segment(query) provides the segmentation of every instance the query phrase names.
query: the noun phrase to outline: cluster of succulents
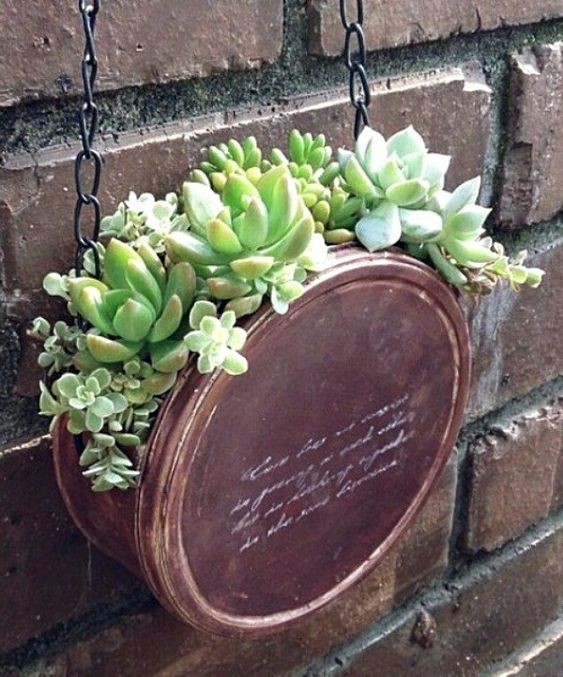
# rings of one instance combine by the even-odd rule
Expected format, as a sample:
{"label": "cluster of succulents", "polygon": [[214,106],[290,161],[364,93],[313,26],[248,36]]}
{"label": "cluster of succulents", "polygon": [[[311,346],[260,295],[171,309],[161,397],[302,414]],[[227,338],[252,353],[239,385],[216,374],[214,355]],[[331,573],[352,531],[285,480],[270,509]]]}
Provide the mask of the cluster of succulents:
{"label": "cluster of succulents", "polygon": [[480,177],[467,181],[451,192],[444,190],[445,179],[450,161],[450,156],[429,152],[422,137],[410,126],[386,139],[380,134],[367,126],[358,137],[354,152],[341,150],[339,156],[341,185],[344,190],[363,201],[363,215],[354,226],[356,237],[370,251],[378,251],[400,243],[413,255],[423,259],[428,259],[448,282],[470,293],[488,293],[499,280],[506,279],[515,291],[522,285],[536,286],[540,284],[543,272],[536,268],[526,268],[523,264],[527,252],[520,252],[513,261],[507,257],[502,246],[487,236],[483,227],[491,210],[476,204],[480,188]]}
{"label": "cluster of succulents", "polygon": [[179,194],[170,192],[162,201],[148,193],[132,194],[103,220],[97,251],[101,270],[98,278],[90,251],[84,259],[83,270],[47,274],[43,286],[50,295],[62,297],[74,322],[57,321],[53,326],[43,318],[37,318],[30,333],[44,344],[38,362],[46,371],[47,381],[41,383],[40,412],[50,417],[52,429],[62,418],[69,432],[85,440],[80,462],[95,491],[134,487],[138,478],[133,449],[145,443],[163,399],[190,358],[204,375],[218,368],[235,377],[244,374],[249,366],[242,352],[247,333],[236,321],[257,311],[267,298],[275,312],[283,315],[302,293],[308,273],[324,269],[329,245],[358,240],[372,252],[395,245],[432,264],[449,283],[474,293],[487,293],[499,280],[506,279],[515,291],[522,285],[538,286],[543,271],[523,266],[525,251],[510,261],[501,245],[486,236],[483,226],[490,210],[476,205],[480,179],[469,180],[451,193],[443,190],[450,157],[428,152],[422,137],[410,127],[387,139],[368,127],[363,130],[353,152],[340,149],[338,163],[324,136],[290,132],[287,152],[275,148],[267,160],[253,136],[240,143],[233,139],[208,149],[206,158],[190,173]]}

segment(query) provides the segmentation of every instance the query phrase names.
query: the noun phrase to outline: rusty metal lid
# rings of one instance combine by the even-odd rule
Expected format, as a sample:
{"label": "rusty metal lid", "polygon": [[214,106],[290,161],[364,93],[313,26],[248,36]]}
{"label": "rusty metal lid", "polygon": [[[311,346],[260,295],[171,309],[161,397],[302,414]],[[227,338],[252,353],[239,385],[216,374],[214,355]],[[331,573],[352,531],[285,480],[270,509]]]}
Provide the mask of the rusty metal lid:
{"label": "rusty metal lid", "polygon": [[468,393],[470,363],[467,331],[463,315],[452,292],[428,267],[400,253],[369,254],[351,246],[332,253],[332,266],[307,284],[306,292],[283,318],[267,309],[250,320],[246,354],[251,368],[244,376],[233,378],[222,373],[204,377],[189,369],[165,403],[153,434],[138,495],[136,535],[144,575],[163,604],[181,618],[201,628],[227,635],[256,635],[280,629],[314,612],[371,572],[425,501],[457,438]]}

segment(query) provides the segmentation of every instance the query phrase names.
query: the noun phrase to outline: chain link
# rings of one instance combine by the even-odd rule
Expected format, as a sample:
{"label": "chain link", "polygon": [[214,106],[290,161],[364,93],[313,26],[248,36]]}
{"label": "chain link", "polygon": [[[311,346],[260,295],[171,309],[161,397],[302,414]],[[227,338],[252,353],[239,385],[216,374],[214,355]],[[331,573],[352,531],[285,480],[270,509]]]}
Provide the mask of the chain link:
{"label": "chain link", "polygon": [[354,135],[357,139],[363,127],[370,124],[368,110],[371,100],[371,95],[365,66],[366,52],[365,39],[362,26],[364,17],[363,0],[356,0],[356,6],[355,19],[350,22],[349,17],[348,0],[340,0],[340,15],[342,24],[345,30],[345,40],[343,54],[344,62],[349,72],[349,91],[351,103],[355,109]]}
{"label": "chain link", "polygon": [[[93,99],[98,66],[94,37],[96,21],[102,0],[92,0],[91,4],[83,0],[78,0],[78,6],[82,19],[85,43],[81,67],[84,95],[78,114],[80,135],[82,146],[75,159],[75,184],[77,197],[74,213],[74,235],[76,243],[75,266],[77,273],[82,269],[86,252],[90,249],[94,260],[96,277],[100,276],[100,263],[96,243],[99,235],[101,216],[100,203],[97,196],[100,182],[103,160],[101,154],[92,148],[98,125],[98,109]],[[84,235],[83,230],[84,213],[89,211],[91,215],[90,235]],[[89,189],[83,186],[88,164],[93,175]]]}

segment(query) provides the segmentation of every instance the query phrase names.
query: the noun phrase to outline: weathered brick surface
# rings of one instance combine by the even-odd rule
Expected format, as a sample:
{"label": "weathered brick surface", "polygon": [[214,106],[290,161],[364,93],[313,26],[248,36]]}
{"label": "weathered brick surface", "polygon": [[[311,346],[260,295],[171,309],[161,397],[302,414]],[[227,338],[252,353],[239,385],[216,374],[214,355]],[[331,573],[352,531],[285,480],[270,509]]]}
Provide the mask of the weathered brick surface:
{"label": "weathered brick surface", "polygon": [[473,385],[468,410],[468,417],[476,418],[500,406],[513,398],[524,394],[563,373],[563,351],[561,347],[561,336],[563,332],[563,305],[561,301],[561,291],[563,284],[563,240],[559,239],[546,251],[529,258],[529,265],[539,266],[548,272],[538,289],[525,289],[515,295],[506,284],[499,287],[491,295],[481,299],[469,313],[472,345],[474,356]]}
{"label": "weathered brick surface", "polygon": [[[138,0],[132,10],[131,3],[124,0],[113,0],[103,5],[97,27],[98,56],[100,65],[98,83],[99,89],[114,89],[130,85],[167,82],[229,69],[256,68],[277,58],[281,50],[283,34],[283,0],[248,0],[244,2],[186,0]],[[0,42],[0,108],[26,99],[77,94],[82,88],[79,66],[79,56],[83,48],[82,26],[76,2],[53,2],[6,0],[0,4],[0,24],[3,28],[3,36]]]}
{"label": "weathered brick surface", "polygon": [[49,440],[44,438],[11,449],[0,451],[0,653],[19,645],[32,636],[43,632],[52,625],[83,613],[97,601],[108,601],[111,595],[136,585],[136,581],[123,568],[88,545],[73,525],[60,499],[52,468]]}
{"label": "weathered brick surface", "polygon": [[[476,2],[469,0],[431,0],[421,3],[410,0],[396,0],[392,3],[375,0],[364,0],[365,12],[364,27],[369,50],[443,39],[462,33],[472,33],[482,30],[491,30],[501,26],[531,23],[545,19],[563,16],[563,3],[559,0],[543,0],[539,2],[516,0],[480,0]],[[311,0],[308,5],[309,10],[310,51],[315,54],[336,56],[342,51],[343,33],[338,10],[338,3],[325,0]],[[354,20],[355,2],[348,2],[350,20]]]}
{"label": "weathered brick surface", "polygon": [[307,622],[273,637],[246,641],[225,639],[198,632],[188,626],[181,624],[160,608],[130,617],[90,639],[76,644],[67,652],[42,665],[40,674],[59,675],[95,675],[99,677],[136,677],[140,675],[185,676],[243,676],[281,674],[304,663],[357,633],[419,587],[428,583],[444,569],[452,519],[456,474],[455,458],[451,459],[428,502],[393,550],[376,571],[361,584]]}
{"label": "weathered brick surface", "polygon": [[475,442],[470,449],[471,466],[467,530],[465,536],[465,545],[471,551],[486,550],[490,551],[522,533],[528,526],[546,516],[551,510],[557,464],[563,441],[563,409],[557,406],[546,406],[530,409],[507,425],[497,426],[489,433]]}
{"label": "weathered brick surface", "polygon": [[549,625],[533,640],[527,643],[495,667],[490,673],[490,677],[552,677],[560,674],[563,663],[563,615]]}
{"label": "weathered brick surface", "polygon": [[[328,131],[333,146],[351,143],[353,114],[343,91],[321,98],[295,99],[268,116],[259,111],[241,112],[188,123],[151,134],[122,136],[118,145],[111,143],[105,153],[106,163],[100,196],[104,210],[108,212],[133,189],[139,192],[150,191],[161,195],[180,184],[190,163],[195,163],[200,156],[201,148],[231,135],[241,138],[252,132],[267,149],[276,143],[285,144],[285,134],[295,126],[317,133]],[[71,215],[73,208],[73,149],[48,150],[32,158],[24,155],[11,158],[0,172],[0,221],[6,225],[0,233],[0,246],[3,251],[5,284],[10,314],[25,321],[42,310],[45,303],[43,295],[38,293],[44,274],[50,270],[65,270],[72,259]],[[426,137],[432,150],[453,154],[450,180],[452,185],[481,172],[489,127],[489,88],[479,80],[475,70],[466,79],[460,69],[453,69],[374,84],[373,124],[389,134],[413,122]],[[28,391],[35,378],[31,369],[25,369],[21,391]]]}
{"label": "weathered brick surface", "polygon": [[525,49],[520,55],[513,57],[509,108],[510,112],[509,139],[505,159],[503,189],[499,216],[505,226],[518,227],[547,220],[556,214],[563,206],[563,195],[561,189],[563,180],[563,43],[537,46]]}
{"label": "weathered brick surface", "polygon": [[[431,616],[436,625],[433,644],[424,648],[413,640],[413,630],[416,624],[416,612],[406,618],[395,627],[378,631],[364,643],[355,646],[353,654],[345,649],[338,655],[346,664],[345,674],[355,677],[450,675],[458,677],[472,677],[486,673],[494,663],[540,632],[542,628],[556,617],[563,599],[563,528],[561,524],[557,530],[541,537],[535,538],[497,560],[492,566],[476,567],[479,573],[469,573],[448,586],[447,592],[428,599],[424,608]],[[310,673],[316,677],[327,673],[315,671]]]}

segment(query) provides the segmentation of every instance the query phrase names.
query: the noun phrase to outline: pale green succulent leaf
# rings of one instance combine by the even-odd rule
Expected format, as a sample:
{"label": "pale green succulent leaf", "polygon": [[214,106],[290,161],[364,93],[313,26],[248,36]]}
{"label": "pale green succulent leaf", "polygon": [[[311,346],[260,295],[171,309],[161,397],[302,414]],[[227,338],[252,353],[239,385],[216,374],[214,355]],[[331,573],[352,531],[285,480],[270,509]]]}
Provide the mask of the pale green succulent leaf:
{"label": "pale green succulent leaf", "polygon": [[430,211],[418,210],[400,209],[400,214],[402,233],[409,241],[422,242],[430,240],[439,235],[442,231],[443,226],[442,219],[440,215]]}
{"label": "pale green succulent leaf", "polygon": [[207,222],[216,217],[223,208],[223,204],[220,197],[209,187],[200,183],[184,182],[182,190],[184,208],[190,222],[196,233],[203,236]]}
{"label": "pale green succulent leaf", "polygon": [[425,198],[428,193],[429,185],[426,181],[419,179],[412,179],[392,185],[386,191],[386,198],[394,204],[401,207],[405,207],[416,204],[421,200]]}
{"label": "pale green succulent leaf", "polygon": [[355,231],[359,241],[371,252],[381,250],[393,245],[400,239],[401,233],[401,224],[399,208],[391,203],[383,203],[360,220],[356,225]]}
{"label": "pale green succulent leaf", "polygon": [[229,338],[227,343],[228,347],[234,350],[239,351],[243,348],[246,342],[247,336],[247,331],[240,327],[231,327]]}
{"label": "pale green succulent leaf", "polygon": [[425,143],[421,135],[411,126],[410,126],[391,136],[387,141],[387,151],[389,155],[395,153],[400,157],[414,153],[421,153],[426,151]]}
{"label": "pale green succulent leaf", "polygon": [[217,317],[217,309],[216,305],[208,301],[196,301],[189,314],[189,320],[190,326],[194,329],[199,329],[203,318],[208,317]]}
{"label": "pale green succulent leaf", "polygon": [[224,370],[231,376],[237,376],[246,373],[248,369],[248,363],[246,358],[233,350],[228,350],[222,365]]}
{"label": "pale green succulent leaf", "polygon": [[481,177],[476,177],[461,184],[451,195],[444,209],[444,220],[446,221],[452,216],[468,205],[474,205],[477,199],[479,193],[481,182]]}

